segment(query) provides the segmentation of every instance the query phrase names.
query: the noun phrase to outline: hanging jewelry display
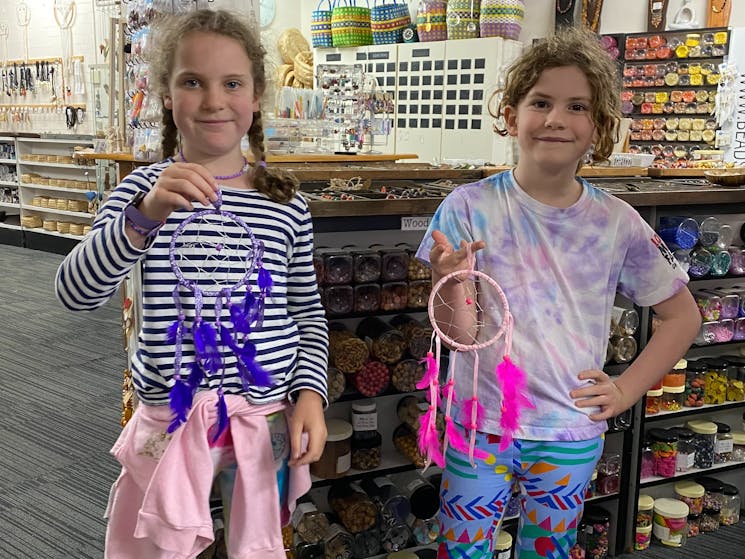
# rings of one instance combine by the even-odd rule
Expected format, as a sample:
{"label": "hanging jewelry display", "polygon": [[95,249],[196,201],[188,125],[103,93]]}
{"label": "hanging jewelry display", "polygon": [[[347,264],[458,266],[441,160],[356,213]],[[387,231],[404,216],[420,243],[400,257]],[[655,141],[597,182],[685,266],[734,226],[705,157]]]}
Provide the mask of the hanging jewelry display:
{"label": "hanging jewelry display", "polygon": [[707,27],[727,27],[729,24],[732,1],[730,0],[709,0],[707,14]]}
{"label": "hanging jewelry display", "polygon": [[684,0],[676,12],[671,22],[669,22],[667,27],[672,30],[697,28],[699,24],[697,20],[695,9],[690,5],[692,0]]}
{"label": "hanging jewelry display", "polygon": [[599,29],[599,25],[603,4],[603,0],[583,0],[582,15],[582,22],[584,26],[597,33]]}
{"label": "hanging jewelry display", "polygon": [[555,11],[555,28],[557,29],[561,26],[570,26],[574,25],[574,14],[576,6],[576,0],[556,0]]}
{"label": "hanging jewelry display", "polygon": [[665,28],[666,15],[668,6],[668,0],[649,0],[648,11],[648,17],[647,30],[648,32],[657,31],[663,31]]}
{"label": "hanging jewelry display", "polygon": [[73,52],[73,41],[72,28],[74,24],[76,16],[76,5],[75,0],[54,0],[53,12],[56,23],[60,30],[62,62],[61,81],[60,93],[63,99],[72,95],[73,73],[73,64],[72,60]]}
{"label": "hanging jewelry display", "polygon": [[[172,236],[169,251],[171,268],[177,280],[172,294],[178,315],[167,331],[167,342],[175,347],[173,383],[170,393],[170,407],[174,415],[167,432],[173,432],[186,420],[195,394],[204,378],[218,377],[217,423],[210,432],[212,440],[216,440],[228,425],[228,419],[223,390],[226,358],[235,357],[235,366],[245,390],[252,385],[265,387],[274,385],[270,374],[255,361],[256,348],[249,338],[251,331],[262,324],[266,299],[270,296],[272,278],[262,264],[263,243],[255,238],[250,228],[239,216],[221,209],[223,195],[218,191],[218,199],[212,207],[193,213],[178,226]],[[193,356],[186,379],[182,375],[182,360],[184,356],[184,343],[190,339],[193,344]],[[193,309],[181,303],[182,292],[187,292],[194,301]],[[259,291],[255,293],[251,284],[252,275]]]}

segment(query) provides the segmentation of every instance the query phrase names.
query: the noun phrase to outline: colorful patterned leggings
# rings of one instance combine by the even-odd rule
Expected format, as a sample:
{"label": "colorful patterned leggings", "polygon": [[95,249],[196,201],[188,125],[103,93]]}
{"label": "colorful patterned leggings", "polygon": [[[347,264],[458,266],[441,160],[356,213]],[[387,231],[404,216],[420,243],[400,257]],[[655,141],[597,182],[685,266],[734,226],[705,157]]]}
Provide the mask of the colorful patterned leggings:
{"label": "colorful patterned leggings", "polygon": [[549,559],[567,558],[576,538],[577,527],[583,511],[585,491],[603,448],[603,436],[590,440],[566,442],[516,440],[506,451],[499,453],[499,436],[478,433],[475,446],[490,454],[486,459],[475,461],[476,468],[471,467],[467,456],[449,448],[446,454],[446,467],[442,477],[440,518],[441,530],[438,559],[488,559],[492,557],[493,538],[502,521],[505,509],[511,495],[514,477],[521,487],[521,510],[515,556],[524,559],[544,558]]}

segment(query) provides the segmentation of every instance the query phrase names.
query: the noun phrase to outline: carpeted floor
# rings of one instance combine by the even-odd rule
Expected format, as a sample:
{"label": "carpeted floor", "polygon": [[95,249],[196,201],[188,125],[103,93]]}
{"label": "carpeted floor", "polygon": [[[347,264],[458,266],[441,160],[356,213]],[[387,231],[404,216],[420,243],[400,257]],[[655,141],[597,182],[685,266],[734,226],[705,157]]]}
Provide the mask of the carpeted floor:
{"label": "carpeted floor", "polygon": [[[53,254],[0,245],[0,422],[0,559],[98,559],[102,558],[105,526],[103,519],[109,488],[118,473],[118,466],[108,452],[119,433],[120,387],[125,358],[121,343],[120,311],[118,299],[94,313],[73,313],[65,310],[54,298],[53,278],[61,257]],[[745,559],[745,521],[736,526],[723,528],[717,533],[692,539],[682,548],[674,549],[655,544],[649,550],[631,555],[622,555],[623,559]]]}
{"label": "carpeted floor", "polygon": [[108,453],[119,432],[121,376],[126,361],[122,347],[119,302],[114,301],[94,313],[73,313],[64,309],[55,299],[53,288],[54,273],[62,257],[53,254],[0,245],[0,452],[0,559],[98,559],[102,558],[105,524],[102,518],[106,506],[109,488],[118,473],[117,463]]}

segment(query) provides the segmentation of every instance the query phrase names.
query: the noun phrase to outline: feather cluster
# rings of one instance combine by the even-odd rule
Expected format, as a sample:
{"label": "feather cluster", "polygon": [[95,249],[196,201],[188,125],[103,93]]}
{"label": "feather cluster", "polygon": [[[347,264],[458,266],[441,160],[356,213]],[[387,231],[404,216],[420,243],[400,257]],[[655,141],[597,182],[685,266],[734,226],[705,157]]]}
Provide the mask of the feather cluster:
{"label": "feather cluster", "polygon": [[502,392],[502,399],[500,425],[502,431],[499,450],[504,451],[512,442],[514,432],[518,429],[521,410],[525,408],[534,408],[533,404],[525,395],[526,378],[524,372],[512,362],[507,354],[496,370],[496,376]]}

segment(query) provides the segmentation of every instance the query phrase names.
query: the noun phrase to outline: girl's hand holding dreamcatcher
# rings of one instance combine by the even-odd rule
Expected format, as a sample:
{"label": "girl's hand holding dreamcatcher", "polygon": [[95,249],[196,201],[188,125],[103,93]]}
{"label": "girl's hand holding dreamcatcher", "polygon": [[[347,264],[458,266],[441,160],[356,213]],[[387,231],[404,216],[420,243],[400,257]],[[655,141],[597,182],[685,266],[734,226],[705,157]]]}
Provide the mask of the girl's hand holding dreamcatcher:
{"label": "girl's hand holding dreamcatcher", "polygon": [[[416,388],[425,389],[430,405],[420,422],[419,448],[428,466],[432,461],[444,468],[444,452],[449,444],[462,453],[467,454],[472,465],[475,459],[483,459],[487,457],[483,451],[475,448],[475,437],[482,424],[483,410],[477,396],[479,368],[479,352],[497,342],[504,336],[504,358],[496,369],[496,381],[500,386],[502,395],[500,423],[501,427],[500,450],[505,450],[513,439],[513,434],[518,428],[521,409],[534,407],[524,394],[526,374],[510,360],[513,320],[506,297],[494,279],[475,269],[474,251],[484,248],[484,242],[461,243],[461,248],[455,251],[442,233],[436,230],[432,236],[436,243],[429,254],[433,271],[442,276],[431,291],[428,308],[429,317],[433,327],[434,351],[430,351],[425,359],[427,370]],[[472,353],[473,362],[472,397],[458,401],[454,379],[456,360],[460,352]],[[439,388],[439,367],[442,341],[451,348],[450,365],[445,384]],[[440,437],[436,427],[436,413],[441,405],[445,418],[444,449],[440,445]],[[454,421],[451,413],[453,404],[460,405],[459,421],[470,435],[468,444]],[[459,289],[453,290],[451,281],[459,283]],[[467,335],[463,335],[464,327],[468,329]]]}

